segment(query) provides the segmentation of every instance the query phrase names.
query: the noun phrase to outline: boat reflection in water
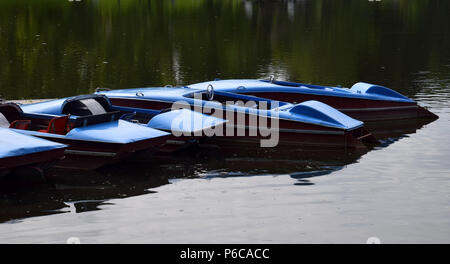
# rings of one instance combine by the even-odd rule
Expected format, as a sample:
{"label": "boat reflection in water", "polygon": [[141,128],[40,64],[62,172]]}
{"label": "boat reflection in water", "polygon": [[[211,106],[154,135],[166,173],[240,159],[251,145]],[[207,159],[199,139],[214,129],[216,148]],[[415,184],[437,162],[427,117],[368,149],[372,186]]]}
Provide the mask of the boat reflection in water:
{"label": "boat reflection in water", "polygon": [[437,120],[435,119],[426,119],[421,118],[417,119],[390,120],[384,121],[375,121],[365,122],[365,125],[370,132],[380,141],[382,147],[387,147],[388,142],[397,140],[408,135],[409,134],[413,134],[420,129],[425,126]]}
{"label": "boat reflection in water", "polygon": [[123,198],[145,194],[154,193],[150,189],[169,183],[168,176],[156,166],[149,166],[149,164],[143,164],[135,163],[133,164],[121,163],[95,171],[70,171],[55,169],[48,171],[46,175],[47,181],[40,184],[25,186],[16,182],[9,182],[0,184],[0,222],[4,222],[29,217],[63,213],[78,213],[95,210],[100,210],[102,205],[111,204],[108,200]]}
{"label": "boat reflection in water", "polygon": [[[287,174],[300,181],[295,185],[313,185],[309,178],[326,175],[343,168],[347,165],[356,162],[366,153],[387,147],[402,138],[414,133],[435,120],[429,119],[409,119],[406,120],[366,122],[366,126],[381,143],[366,149],[331,148],[307,148],[299,146],[281,146],[273,148],[261,148],[251,144],[245,145],[240,144],[236,145],[223,140],[219,137],[211,138],[199,145],[197,150],[171,157],[164,166],[180,172],[180,177],[208,178],[221,177],[237,177]],[[162,164],[164,164],[164,156],[157,159]],[[197,153],[193,157],[192,153]]]}
{"label": "boat reflection in water", "polygon": [[0,184],[0,222],[10,221],[35,216],[64,213],[78,213],[95,210],[99,210],[105,205],[114,204],[109,200],[154,193],[158,192],[154,188],[170,183],[170,179],[207,178],[287,175],[298,180],[295,184],[299,186],[314,185],[313,178],[328,175],[358,161],[367,152],[386,147],[402,138],[414,133],[432,120],[413,120],[366,123],[367,126],[382,143],[370,149],[365,150],[333,149],[311,149],[289,146],[270,148],[231,144],[226,141],[221,142],[220,138],[211,138],[197,145],[173,155],[165,155],[161,153],[150,156],[139,153],[125,162],[95,171],[71,172],[53,169],[46,174],[47,181],[39,185],[33,185],[28,188],[11,188],[11,185]]}

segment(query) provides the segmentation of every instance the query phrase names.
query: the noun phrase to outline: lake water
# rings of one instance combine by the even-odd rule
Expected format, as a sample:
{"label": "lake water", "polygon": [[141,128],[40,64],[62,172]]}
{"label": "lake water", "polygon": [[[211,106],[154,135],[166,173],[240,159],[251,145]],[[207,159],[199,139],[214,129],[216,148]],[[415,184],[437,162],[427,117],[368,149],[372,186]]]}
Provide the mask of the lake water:
{"label": "lake water", "polygon": [[82,1],[44,0],[40,1],[6,0],[0,2],[0,94],[7,99],[51,98],[88,93],[97,87],[116,88],[186,84],[218,78],[265,78],[272,74],[281,79],[320,84],[349,86],[358,81],[377,83],[397,90],[439,115],[439,119],[428,124],[406,125],[383,134],[382,144],[363,155],[332,153],[325,159],[320,153],[291,150],[243,150],[238,147],[225,151],[203,146],[172,157],[154,157],[150,163],[129,162],[91,173],[50,171],[48,183],[0,193],[0,243],[65,243],[68,238],[77,237],[84,243],[364,243],[370,237],[377,237],[384,243],[450,243],[450,28],[450,1],[320,1],[211,1],[207,0],[189,1]]}

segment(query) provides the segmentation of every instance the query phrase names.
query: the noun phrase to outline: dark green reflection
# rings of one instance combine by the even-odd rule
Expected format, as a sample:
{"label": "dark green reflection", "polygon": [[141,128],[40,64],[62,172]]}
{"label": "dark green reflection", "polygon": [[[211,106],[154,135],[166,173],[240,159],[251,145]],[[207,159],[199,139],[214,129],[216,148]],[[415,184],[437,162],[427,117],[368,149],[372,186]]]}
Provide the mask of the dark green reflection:
{"label": "dark green reflection", "polygon": [[259,78],[274,73],[280,78],[320,84],[339,84],[347,86],[359,81],[368,81],[386,85],[412,96],[422,88],[410,82],[412,74],[433,69],[433,74],[440,73],[442,65],[450,65],[450,28],[450,1],[405,0],[373,2],[361,0],[261,1],[227,0],[107,0],[72,2],[65,0],[0,0],[0,95],[8,99],[60,97],[90,92],[96,87],[118,88],[193,83],[215,78]]}

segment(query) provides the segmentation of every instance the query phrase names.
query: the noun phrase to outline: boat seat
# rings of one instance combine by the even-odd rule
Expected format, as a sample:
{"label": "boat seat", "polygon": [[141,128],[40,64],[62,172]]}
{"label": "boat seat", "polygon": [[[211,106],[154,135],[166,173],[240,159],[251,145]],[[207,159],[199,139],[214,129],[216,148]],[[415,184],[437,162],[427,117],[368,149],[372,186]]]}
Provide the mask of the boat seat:
{"label": "boat seat", "polygon": [[16,120],[11,123],[9,121],[1,112],[0,114],[0,127],[5,128],[10,128],[27,130],[30,128],[31,124],[31,120]]}
{"label": "boat seat", "polygon": [[15,120],[10,124],[9,128],[20,129],[25,130],[29,130],[31,126],[31,120]]}
{"label": "boat seat", "polygon": [[97,115],[107,113],[107,112],[104,108],[97,100],[90,98],[88,99],[86,99],[80,100],[81,103],[86,106],[89,111],[90,111],[92,115]]}
{"label": "boat seat", "polygon": [[49,124],[47,129],[43,130],[39,130],[39,132],[45,133],[49,133],[56,134],[64,135],[67,133],[69,116],[67,114],[66,116],[56,117],[50,120]]}

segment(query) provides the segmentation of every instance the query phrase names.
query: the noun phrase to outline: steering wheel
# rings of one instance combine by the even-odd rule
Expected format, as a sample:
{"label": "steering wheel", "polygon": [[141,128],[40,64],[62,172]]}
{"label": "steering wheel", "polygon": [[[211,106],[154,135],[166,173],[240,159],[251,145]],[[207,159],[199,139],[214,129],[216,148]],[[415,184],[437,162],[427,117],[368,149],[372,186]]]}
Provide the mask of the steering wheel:
{"label": "steering wheel", "polygon": [[206,91],[206,95],[208,100],[211,101],[213,100],[214,96],[214,89],[212,85],[210,84],[209,84]]}

